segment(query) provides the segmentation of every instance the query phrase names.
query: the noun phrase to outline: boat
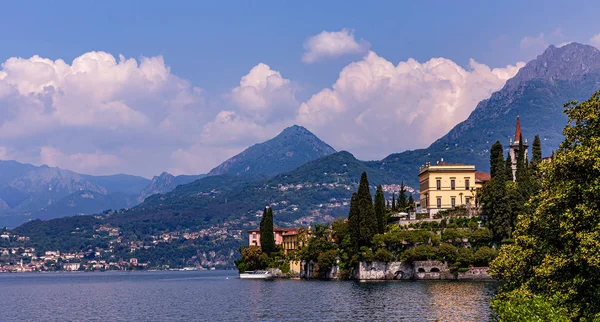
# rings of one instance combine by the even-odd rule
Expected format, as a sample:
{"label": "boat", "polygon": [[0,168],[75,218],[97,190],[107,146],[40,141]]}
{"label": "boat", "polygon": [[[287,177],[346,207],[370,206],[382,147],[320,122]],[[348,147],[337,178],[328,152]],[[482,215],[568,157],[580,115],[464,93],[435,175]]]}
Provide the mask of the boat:
{"label": "boat", "polygon": [[258,270],[256,271],[246,271],[243,273],[239,273],[240,279],[269,279],[273,278],[273,275],[268,271],[264,271]]}

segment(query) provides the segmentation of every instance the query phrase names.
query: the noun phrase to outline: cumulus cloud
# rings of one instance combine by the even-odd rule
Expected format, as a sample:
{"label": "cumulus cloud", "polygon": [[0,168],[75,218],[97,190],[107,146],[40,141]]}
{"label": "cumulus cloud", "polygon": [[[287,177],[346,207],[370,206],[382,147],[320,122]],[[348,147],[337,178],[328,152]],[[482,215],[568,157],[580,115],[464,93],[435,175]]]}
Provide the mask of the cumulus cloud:
{"label": "cumulus cloud", "polygon": [[[89,52],[75,58],[71,64],[60,59],[52,60],[36,56],[29,58],[9,58],[1,65],[0,74],[0,138],[8,150],[15,151],[14,157],[20,160],[38,164],[42,163],[94,173],[128,172],[147,175],[151,173],[142,173],[135,163],[142,163],[142,156],[131,153],[130,159],[118,161],[113,157],[130,148],[143,149],[159,148],[173,144],[182,144],[186,137],[181,135],[181,129],[195,129],[199,136],[198,122],[210,119],[212,113],[206,114],[202,91],[172,74],[161,56],[137,59],[117,57],[105,52]],[[96,149],[95,153],[87,154],[82,152]]]}
{"label": "cumulus cloud", "polygon": [[232,90],[231,95],[232,100],[243,110],[263,116],[273,111],[273,109],[285,109],[297,104],[295,97],[295,90],[290,80],[282,77],[280,72],[272,69],[264,63],[260,63],[252,68],[249,73],[241,78],[240,85]]}
{"label": "cumulus cloud", "polygon": [[468,116],[478,103],[502,87],[507,79],[513,77],[524,64],[492,69],[471,59],[468,70],[463,68],[452,61],[444,58],[435,58],[423,63],[410,59],[395,65],[371,51],[360,61],[352,63],[345,67],[332,87],[322,90],[300,105],[297,115],[298,122],[316,131],[326,141],[340,148],[355,152],[359,157],[371,159],[383,157],[390,153],[397,152],[407,149],[425,147]]}
{"label": "cumulus cloud", "polygon": [[341,30],[333,32],[325,31],[311,37],[305,41],[304,46],[303,62],[311,64],[324,59],[333,58],[351,54],[361,54],[366,52],[370,46],[366,41],[362,40],[359,42],[356,41],[353,31],[345,28]]}
{"label": "cumulus cloud", "polygon": [[[172,74],[162,57],[134,59],[102,52],[86,52],[71,63],[34,56],[30,58],[10,58],[1,64],[0,75],[0,158],[61,167],[89,174],[130,173],[149,177],[165,170],[178,174],[203,173],[251,145],[271,138],[287,126],[297,123],[307,127],[336,148],[348,150],[365,159],[379,158],[393,152],[426,146],[468,116],[478,102],[500,88],[523,64],[493,69],[472,60],[466,69],[445,58],[435,58],[423,63],[410,59],[395,65],[370,50],[362,59],[343,68],[336,82],[329,88],[321,89],[304,102],[297,101],[295,83],[265,63],[259,63],[240,79],[239,85],[224,93],[213,95]],[[314,61],[337,55],[316,45]],[[356,43],[350,30],[341,30],[347,35]]]}

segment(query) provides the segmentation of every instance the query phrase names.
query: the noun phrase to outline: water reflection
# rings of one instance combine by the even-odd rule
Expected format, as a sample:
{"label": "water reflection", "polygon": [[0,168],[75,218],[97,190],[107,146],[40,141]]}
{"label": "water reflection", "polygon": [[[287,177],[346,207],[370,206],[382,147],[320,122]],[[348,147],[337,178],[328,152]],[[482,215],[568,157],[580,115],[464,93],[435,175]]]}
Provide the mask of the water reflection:
{"label": "water reflection", "polygon": [[495,291],[496,283],[441,281],[394,281],[374,282],[277,280],[273,281],[243,280],[236,278],[235,272],[148,272],[144,273],[104,273],[45,275],[28,274],[0,275],[0,300],[3,304],[3,321],[26,320],[94,320],[209,321],[249,320],[254,321],[487,321],[489,316],[489,300]]}

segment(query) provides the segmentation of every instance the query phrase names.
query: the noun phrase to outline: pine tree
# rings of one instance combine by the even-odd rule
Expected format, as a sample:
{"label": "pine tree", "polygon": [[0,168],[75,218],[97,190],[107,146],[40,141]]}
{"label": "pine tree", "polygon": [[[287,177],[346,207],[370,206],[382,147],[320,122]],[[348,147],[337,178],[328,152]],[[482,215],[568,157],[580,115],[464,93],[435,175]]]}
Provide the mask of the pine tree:
{"label": "pine tree", "polygon": [[403,181],[402,181],[398,197],[397,204],[397,210],[402,212],[406,210],[407,204],[406,190],[404,185]]}
{"label": "pine tree", "polygon": [[369,188],[369,184],[366,172],[362,172],[361,178],[357,194],[358,194],[358,198],[359,218],[360,226],[359,247],[364,246],[370,246],[372,241],[373,236],[377,233],[378,222],[374,212],[373,201]]}
{"label": "pine tree", "polygon": [[504,175],[504,167],[503,148],[499,141],[497,141],[491,146],[490,159],[490,173],[492,178],[499,174]]}
{"label": "pine tree", "polygon": [[350,239],[354,249],[354,251],[358,251],[360,238],[360,215],[358,197],[358,193],[354,192],[351,198],[350,207],[348,217],[348,227]]}
{"label": "pine tree", "polygon": [[377,232],[382,235],[385,231],[385,199],[381,184],[377,188],[375,196],[374,209],[377,220],[378,226]]}
{"label": "pine tree", "polygon": [[273,213],[271,208],[264,208],[263,215],[260,225],[260,238],[261,248],[263,253],[270,254],[276,250],[275,239],[273,229],[274,228],[273,223]]}
{"label": "pine tree", "polygon": [[393,193],[392,200],[392,206],[391,210],[394,212],[395,212],[397,208],[396,204],[395,193]]}

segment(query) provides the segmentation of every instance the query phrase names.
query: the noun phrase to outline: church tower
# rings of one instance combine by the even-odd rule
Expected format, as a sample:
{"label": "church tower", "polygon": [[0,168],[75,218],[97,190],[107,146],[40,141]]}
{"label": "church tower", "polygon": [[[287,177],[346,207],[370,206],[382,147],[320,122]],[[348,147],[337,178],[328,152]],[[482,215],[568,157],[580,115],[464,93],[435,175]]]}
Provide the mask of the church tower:
{"label": "church tower", "polygon": [[[511,158],[512,163],[512,167],[513,181],[516,181],[517,159],[518,152],[519,148],[519,141],[522,134],[520,126],[520,120],[517,115],[516,125],[516,129],[514,139],[511,137],[510,142],[509,154]],[[527,162],[528,154],[528,146],[527,139],[524,139],[523,146],[525,150],[525,162]]]}

